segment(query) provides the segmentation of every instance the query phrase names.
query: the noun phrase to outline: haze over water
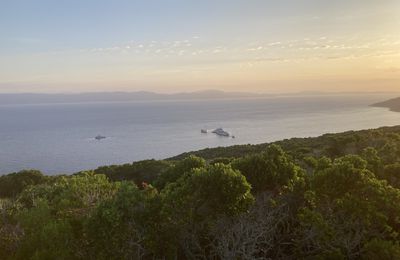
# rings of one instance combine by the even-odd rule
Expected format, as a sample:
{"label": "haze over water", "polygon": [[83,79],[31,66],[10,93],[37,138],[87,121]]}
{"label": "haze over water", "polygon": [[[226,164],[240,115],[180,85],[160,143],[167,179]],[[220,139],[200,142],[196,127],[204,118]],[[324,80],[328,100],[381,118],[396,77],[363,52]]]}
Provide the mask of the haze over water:
{"label": "haze over water", "polygon": [[[209,99],[185,101],[143,101],[144,97],[154,92],[163,94],[200,92],[214,89],[218,91],[278,94],[283,93],[382,92],[395,92],[399,90],[400,76],[400,1],[352,0],[323,1],[301,0],[269,0],[135,1],[119,0],[55,1],[49,0],[21,1],[2,1],[0,16],[0,174],[33,167],[50,174],[68,173],[110,164],[117,164],[152,158],[164,158],[184,152],[210,147],[267,142],[293,137],[315,136],[330,132],[353,130],[400,124],[399,114],[380,108],[368,107],[373,103],[396,97],[396,95],[351,95],[297,96],[256,99],[215,100],[215,96]],[[115,98],[105,97],[115,102],[59,104],[57,98],[77,95],[81,98],[87,94],[97,93],[96,100],[103,98],[103,94],[113,93]],[[212,129],[222,127],[236,136],[235,139],[200,133],[201,128]],[[125,99],[124,93],[138,93],[137,102],[117,102]],[[94,140],[97,135],[107,136],[102,140]],[[17,95],[20,102],[11,99]],[[37,96],[45,98],[38,101]]]}
{"label": "haze over water", "polygon": [[[394,125],[400,124],[400,113],[392,112],[384,108],[368,107],[374,103],[394,96],[387,94],[299,96],[254,99],[136,102],[20,105],[0,106],[0,174],[33,168],[41,170],[47,174],[70,173],[103,165],[128,163],[134,161],[153,158],[158,159],[170,157],[180,153],[209,147],[226,146],[249,143],[254,144],[274,141],[287,138],[317,136],[321,134]],[[216,136],[210,133],[201,135],[200,128],[212,129],[222,127],[234,135],[235,139]],[[103,135],[108,138],[98,141],[93,138],[97,135]]]}

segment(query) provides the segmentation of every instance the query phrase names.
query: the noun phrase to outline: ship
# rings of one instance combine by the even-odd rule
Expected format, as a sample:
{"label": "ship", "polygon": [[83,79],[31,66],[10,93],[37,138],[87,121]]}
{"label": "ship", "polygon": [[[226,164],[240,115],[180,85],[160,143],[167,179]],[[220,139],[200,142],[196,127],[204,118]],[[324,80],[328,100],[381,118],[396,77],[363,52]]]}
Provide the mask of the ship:
{"label": "ship", "polygon": [[211,132],[220,136],[229,137],[230,135],[230,134],[221,128],[218,128],[214,130]]}

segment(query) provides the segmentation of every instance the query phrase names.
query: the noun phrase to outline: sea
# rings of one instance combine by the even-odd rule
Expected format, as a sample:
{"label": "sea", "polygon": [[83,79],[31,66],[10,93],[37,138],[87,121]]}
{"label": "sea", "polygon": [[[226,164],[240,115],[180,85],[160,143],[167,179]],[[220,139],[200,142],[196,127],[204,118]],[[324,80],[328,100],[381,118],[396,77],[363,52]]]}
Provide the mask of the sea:
{"label": "sea", "polygon": [[[240,144],[257,144],[295,137],[313,137],[328,133],[334,133],[352,130],[367,129],[400,124],[400,113],[392,112],[385,108],[370,107],[374,103],[395,97],[390,94],[333,94],[331,95],[300,95],[259,98],[197,100],[110,102],[24,105],[18,104],[0,105],[0,173],[4,174],[25,169],[37,169],[48,175],[61,174],[69,174],[82,170],[93,169],[103,165],[122,164],[145,159],[163,159],[185,152],[211,147],[228,146]],[[211,133],[201,133],[201,129],[211,130],[220,127],[231,133],[235,138],[218,136]],[[106,136],[101,140],[95,140],[96,135]]]}

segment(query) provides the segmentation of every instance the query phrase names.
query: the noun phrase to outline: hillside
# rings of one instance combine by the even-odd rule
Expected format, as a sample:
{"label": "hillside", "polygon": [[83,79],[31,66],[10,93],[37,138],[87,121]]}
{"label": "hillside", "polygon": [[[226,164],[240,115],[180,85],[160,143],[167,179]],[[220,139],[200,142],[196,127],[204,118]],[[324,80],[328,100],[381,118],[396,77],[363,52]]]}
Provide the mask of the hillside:
{"label": "hillside", "polygon": [[386,101],[377,103],[372,105],[372,106],[377,107],[383,107],[388,108],[392,111],[396,112],[400,112],[400,97],[392,99]]}
{"label": "hillside", "polygon": [[294,138],[282,140],[270,143],[266,143],[254,145],[237,145],[228,147],[208,148],[202,150],[189,152],[172,157],[166,160],[180,160],[191,155],[199,156],[208,160],[211,160],[222,157],[231,157],[235,158],[247,155],[261,152],[266,149],[270,144],[275,144],[280,146],[289,154],[296,158],[300,158],[306,156],[316,156],[318,157],[325,156],[333,158],[350,153],[359,153],[362,149],[370,146],[380,150],[386,139],[394,135],[400,134],[400,126],[394,126],[392,127],[384,127],[376,129],[363,130],[359,131],[351,131],[333,134],[326,134],[318,137],[300,138]]}
{"label": "hillside", "polygon": [[314,138],[295,138],[267,144],[224,147],[186,153],[167,160],[146,160],[123,165],[104,166],[92,171],[83,171],[70,176],[46,176],[37,171],[29,170],[0,176],[0,259],[400,259],[400,144],[400,126],[367,130],[330,134]]}

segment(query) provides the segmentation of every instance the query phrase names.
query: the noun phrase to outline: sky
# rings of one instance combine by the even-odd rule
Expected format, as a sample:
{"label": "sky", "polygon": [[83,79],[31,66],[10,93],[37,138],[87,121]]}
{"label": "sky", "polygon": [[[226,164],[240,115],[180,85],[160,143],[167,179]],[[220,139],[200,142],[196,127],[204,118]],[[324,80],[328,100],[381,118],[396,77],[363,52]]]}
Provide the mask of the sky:
{"label": "sky", "polygon": [[209,89],[252,92],[275,93],[309,91],[400,91],[400,0],[394,0],[171,0],[24,0],[0,0],[0,93],[65,93],[111,91],[151,91],[164,93],[197,91]]}

